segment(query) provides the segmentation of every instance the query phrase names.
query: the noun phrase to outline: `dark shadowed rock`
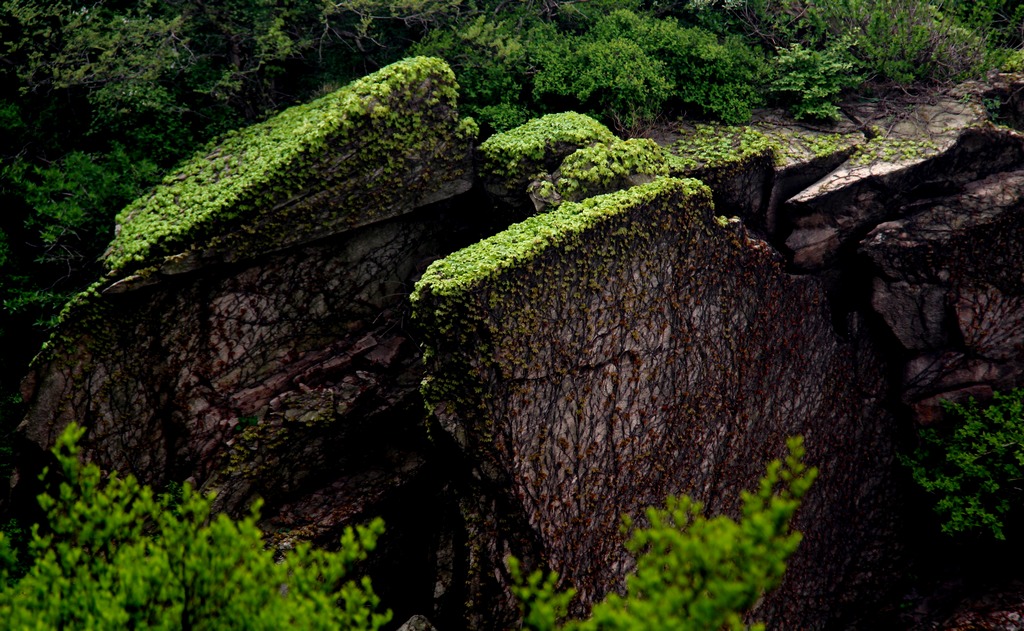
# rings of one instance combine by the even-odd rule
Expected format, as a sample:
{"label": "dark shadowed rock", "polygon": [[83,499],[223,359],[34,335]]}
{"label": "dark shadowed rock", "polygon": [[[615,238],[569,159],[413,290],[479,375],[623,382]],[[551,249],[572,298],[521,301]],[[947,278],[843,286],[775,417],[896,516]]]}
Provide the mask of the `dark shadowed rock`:
{"label": "dark shadowed rock", "polygon": [[871,304],[907,351],[902,397],[922,423],[931,423],[940,415],[938,402],[944,398],[960,399],[968,391],[1012,388],[1024,381],[1024,276],[1019,263],[1024,255],[1024,171],[1008,171],[968,183],[958,195],[922,201],[899,210],[907,218],[882,223],[868,234],[860,248],[878,270]]}
{"label": "dark shadowed rock", "polygon": [[462,504],[470,531],[468,628],[508,628],[518,615],[508,596],[507,553],[552,566],[579,591],[579,611],[619,586],[633,565],[619,529],[621,514],[637,516],[672,493],[688,493],[707,504],[709,512],[735,514],[740,490],[753,484],[790,434],[803,434],[821,475],[798,520],[805,542],[790,564],[782,590],[766,597],[757,612],[776,628],[819,628],[851,602],[879,589],[894,558],[891,417],[879,406],[885,395],[876,354],[859,332],[849,342],[836,337],[819,282],[784,274],[779,255],[736,223],[721,225],[712,215],[709,189],[692,180],[665,180],[558,208],[435,263],[417,286],[413,307],[426,345],[428,377],[424,392],[439,424],[464,454],[477,502]]}
{"label": "dark shadowed rock", "polygon": [[[42,450],[73,420],[87,428],[82,451],[105,469],[129,473],[158,488],[182,480],[217,493],[216,507],[234,514],[244,512],[256,497],[264,499],[264,525],[283,541],[291,537],[330,541],[342,526],[384,511],[388,499],[413,482],[420,485],[427,469],[419,383],[422,375],[418,345],[406,332],[406,298],[422,264],[461,245],[466,221],[440,201],[470,189],[472,129],[458,118],[452,72],[439,60],[421,58],[399,62],[309,106],[302,106],[235,135],[193,160],[121,215],[122,227],[109,252],[110,275],[72,303],[23,387],[30,409],[19,431]],[[207,205],[199,209],[187,205],[202,198]]]}

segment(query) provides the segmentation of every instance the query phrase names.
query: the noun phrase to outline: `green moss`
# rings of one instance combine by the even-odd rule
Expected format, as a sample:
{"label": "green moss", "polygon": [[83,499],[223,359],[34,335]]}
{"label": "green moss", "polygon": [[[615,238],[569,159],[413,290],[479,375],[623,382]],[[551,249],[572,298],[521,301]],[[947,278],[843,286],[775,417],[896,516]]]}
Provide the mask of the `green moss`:
{"label": "green moss", "polygon": [[425,291],[437,296],[461,294],[501,272],[523,265],[550,247],[569,244],[585,231],[608,218],[676,191],[687,195],[704,194],[710,198],[710,191],[700,181],[662,178],[654,182],[575,203],[563,203],[556,211],[534,216],[500,233],[461,250],[432,264],[417,284],[412,297],[414,307],[419,304]]}
{"label": "green moss", "polygon": [[480,145],[483,160],[482,171],[485,176],[497,177],[513,182],[527,181],[537,175],[543,164],[555,154],[566,155],[576,148],[585,147],[598,142],[607,143],[615,142],[616,138],[608,128],[588,116],[572,112],[547,115],[500,134],[496,134]]}
{"label": "green moss", "polygon": [[903,162],[919,160],[935,155],[939,150],[938,145],[930,139],[925,138],[915,139],[888,137],[880,133],[866,143],[859,146],[850,161],[854,166],[862,166],[878,162]]}
{"label": "green moss", "polygon": [[808,160],[844,154],[848,155],[853,153],[857,145],[863,143],[863,136],[858,133],[828,133],[795,131],[791,127],[780,130],[774,130],[768,129],[763,132],[767,138],[774,152],[776,166],[785,166]]}
{"label": "green moss", "polygon": [[567,157],[560,168],[560,178],[558,184],[559,193],[566,198],[582,192],[610,186],[617,181],[635,175],[646,175],[650,176],[667,175],[668,171],[664,154],[658,145],[650,139],[633,139],[629,140],[597,144],[577,151]]}
{"label": "green moss", "polygon": [[669,163],[672,173],[683,173],[708,167],[718,167],[747,160],[754,155],[774,150],[775,146],[767,136],[750,127],[697,125],[694,131],[672,145]]}
{"label": "green moss", "polygon": [[[189,247],[198,247],[229,230],[245,226],[249,234],[273,226],[293,226],[299,233],[315,231],[316,227],[302,225],[302,213],[334,206],[336,214],[350,212],[354,204],[348,203],[369,181],[345,190],[331,190],[335,183],[346,184],[349,178],[372,175],[372,184],[387,186],[387,180],[406,167],[402,153],[415,153],[416,149],[437,150],[442,144],[475,135],[476,123],[454,121],[447,133],[456,138],[443,138],[435,131],[425,132],[429,110],[438,106],[455,117],[456,86],[453,73],[441,59],[413,58],[398,62],[313,102],[291,108],[265,122],[224,136],[167,177],[152,193],[132,203],[118,215],[119,230],[106,255],[106,267],[116,273],[138,268],[158,257]],[[339,221],[337,217],[317,217],[316,223]],[[244,248],[244,240],[239,239],[229,245]]]}

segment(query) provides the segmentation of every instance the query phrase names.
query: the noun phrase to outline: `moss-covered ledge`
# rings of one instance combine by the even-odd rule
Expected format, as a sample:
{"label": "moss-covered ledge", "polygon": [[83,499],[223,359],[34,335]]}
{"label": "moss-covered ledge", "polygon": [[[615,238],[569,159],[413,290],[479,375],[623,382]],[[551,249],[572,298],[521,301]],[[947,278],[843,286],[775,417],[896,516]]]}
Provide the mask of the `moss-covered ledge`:
{"label": "moss-covered ledge", "polygon": [[313,102],[288,109],[265,122],[224,136],[165,178],[150,194],[135,201],[118,215],[118,231],[104,258],[112,280],[155,265],[141,276],[158,271],[167,275],[191,270],[206,260],[237,260],[325,236],[408,212],[413,208],[467,190],[471,183],[470,147],[477,131],[471,120],[460,120],[456,109],[457,87],[452,71],[442,60],[422,57],[402,60]]}
{"label": "moss-covered ledge", "polygon": [[530,182],[555,170],[567,156],[579,149],[599,143],[611,144],[617,141],[615,135],[606,127],[591,117],[573,112],[564,112],[540,117],[513,129],[493,136],[480,145],[480,174],[485,190],[499,203],[515,209],[526,209],[531,205],[526,193],[526,187]]}

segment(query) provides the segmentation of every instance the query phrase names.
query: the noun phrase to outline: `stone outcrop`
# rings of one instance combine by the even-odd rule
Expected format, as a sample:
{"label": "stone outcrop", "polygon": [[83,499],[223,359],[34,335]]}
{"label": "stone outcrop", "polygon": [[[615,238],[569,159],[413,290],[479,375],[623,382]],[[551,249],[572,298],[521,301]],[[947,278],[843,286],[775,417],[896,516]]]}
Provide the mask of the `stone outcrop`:
{"label": "stone outcrop", "polygon": [[911,108],[899,116],[863,105],[852,114],[868,137],[839,167],[780,205],[779,239],[794,271],[819,274],[826,280],[832,302],[841,311],[861,308],[868,302],[900,349],[891,354],[902,376],[898,398],[911,409],[917,422],[928,425],[943,416],[939,401],[989,397],[993,389],[1008,389],[1024,383],[1019,330],[1021,324],[1020,243],[1021,169],[1024,165],[1024,134],[990,122],[982,100],[1004,95],[1003,118],[1011,121],[1020,101],[1014,101],[1013,79],[1002,77],[991,86],[969,85]]}
{"label": "stone outcrop", "polygon": [[[751,128],[694,127],[650,140],[619,141],[599,123],[579,114],[551,115],[472,148],[475,125],[457,116],[454,77],[440,60],[414,59],[397,63],[328,97],[221,140],[121,213],[104,278],[72,302],[22,388],[31,409],[19,430],[36,451],[22,453],[22,477],[71,420],[86,426],[85,453],[105,468],[128,472],[157,487],[186,480],[217,493],[218,508],[237,514],[258,496],[265,501],[263,526],[282,549],[295,537],[328,542],[348,523],[383,513],[390,529],[380,551],[394,584],[375,583],[399,621],[426,612],[440,627],[503,628],[517,623],[503,558],[510,552],[558,570],[580,590],[579,607],[620,586],[631,565],[618,529],[619,517],[684,492],[705,503],[710,512],[736,514],[739,490],[751,486],[793,433],[805,435],[809,462],[822,471],[796,522],[805,537],[779,592],[766,596],[755,613],[776,628],[820,628],[885,591],[901,554],[895,538],[903,515],[893,477],[896,420],[937,421],[942,399],[978,396],[1024,383],[1024,220],[1024,135],[988,122],[981,98],[1001,98],[1001,120],[1022,121],[1018,85],[1008,78],[921,104],[895,119],[878,105],[847,108],[850,120],[827,129],[809,128],[763,113]],[[446,255],[539,210],[546,211],[451,256]],[[415,591],[417,603],[396,603]],[[413,548],[421,561],[404,564]]]}
{"label": "stone outcrop", "polygon": [[[388,510],[387,502],[406,487],[420,485],[427,467],[419,386],[421,371],[418,344],[406,331],[408,308],[404,298],[428,261],[463,244],[467,221],[438,200],[469,190],[472,182],[472,129],[457,117],[453,74],[440,60],[413,59],[391,66],[311,105],[288,111],[202,154],[121,215],[122,227],[110,250],[109,275],[70,305],[48,347],[35,363],[22,389],[32,408],[21,427],[22,434],[44,450],[72,420],[86,427],[83,452],[106,469],[129,473],[158,488],[184,480],[217,493],[217,507],[232,513],[244,512],[256,496],[264,499],[264,524],[282,542],[291,536],[330,542],[343,524]],[[209,198],[206,210],[188,207],[197,190]],[[284,133],[290,138],[284,147],[266,144]],[[300,165],[312,172],[289,173]]]}
{"label": "stone outcrop", "polygon": [[868,234],[860,248],[879,271],[873,282],[872,304],[907,354],[901,394],[904,402],[914,407],[919,422],[929,423],[941,416],[940,399],[964,400],[971,395],[986,400],[994,389],[1007,390],[1024,382],[1024,289],[1019,262],[1024,260],[1024,170],[996,174],[968,184],[956,195],[932,200],[915,208],[908,218],[882,223]]}
{"label": "stone outcrop", "polygon": [[765,600],[758,612],[776,629],[820,626],[839,611],[841,599],[860,592],[864,578],[879,571],[892,512],[890,419],[879,406],[884,393],[879,365],[868,345],[836,338],[820,285],[812,279],[788,277],[771,248],[734,223],[722,227],[711,214],[710,190],[692,180],[664,179],[535,217],[432,265],[417,287],[413,308],[426,344],[428,378],[424,392],[441,426],[473,464],[479,499],[466,518],[472,529],[470,628],[511,626],[515,615],[502,601],[505,553],[544,559],[577,589],[582,608],[620,586],[631,565],[619,528],[622,513],[636,516],[671,493],[688,493],[705,502],[712,512],[735,512],[739,491],[752,485],[791,434],[806,435],[809,458],[822,472],[799,523],[806,542],[792,562],[783,588]]}

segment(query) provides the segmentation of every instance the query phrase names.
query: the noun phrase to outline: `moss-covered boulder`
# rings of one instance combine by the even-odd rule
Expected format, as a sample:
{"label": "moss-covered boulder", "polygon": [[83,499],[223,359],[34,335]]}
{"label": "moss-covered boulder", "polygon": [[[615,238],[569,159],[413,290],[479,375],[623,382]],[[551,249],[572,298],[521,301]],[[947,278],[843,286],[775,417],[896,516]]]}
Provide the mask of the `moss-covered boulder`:
{"label": "moss-covered boulder", "polygon": [[669,171],[665,153],[652,139],[617,140],[607,143],[598,143],[578,150],[567,156],[555,172],[533,181],[528,188],[530,198],[538,212],[557,206],[564,201],[579,201],[586,198],[628,188],[652,181],[655,177],[668,175]]}
{"label": "moss-covered boulder", "polygon": [[115,278],[149,267],[164,275],[186,271],[207,260],[236,261],[379,221],[467,190],[473,181],[468,149],[475,137],[475,124],[457,119],[457,86],[450,68],[438,58],[413,58],[398,62],[313,102],[291,108],[258,125],[228,134],[166,177],[153,192],[133,202],[119,214],[116,236],[105,255],[105,264]]}
{"label": "moss-covered boulder", "polygon": [[559,206],[432,264],[416,287],[412,304],[425,348],[424,396],[435,417],[437,437],[448,436],[465,457],[450,459],[465,464],[463,514],[468,527],[467,628],[515,628],[517,612],[509,607],[503,558],[509,553],[552,568],[579,591],[578,612],[621,584],[632,563],[622,544],[621,515],[641,516],[645,506],[662,503],[667,494],[689,492],[713,511],[736,512],[738,491],[758,479],[764,462],[781,454],[787,435],[805,434],[811,461],[821,472],[797,525],[806,535],[780,592],[766,597],[759,612],[773,628],[823,628],[851,597],[877,594],[890,556],[892,507],[890,418],[877,405],[884,397],[879,363],[857,333],[849,343],[836,337],[821,287],[815,280],[786,275],[780,258],[766,243],[751,238],[738,222],[717,222],[712,212],[710,190],[698,181],[660,178],[648,184]]}
{"label": "moss-covered boulder", "polygon": [[768,225],[766,211],[773,180],[775,156],[775,147],[766,136],[753,128],[713,125],[699,125],[690,129],[680,128],[681,136],[667,147],[670,154],[668,162],[671,174],[678,177],[693,177],[705,182],[712,190],[715,207],[720,215],[735,216],[744,220],[748,226],[763,233]]}
{"label": "moss-covered boulder", "polygon": [[[218,509],[243,512],[256,496],[264,499],[265,526],[280,536],[331,539],[346,522],[389,509],[380,505],[422,477],[424,467],[419,347],[406,331],[405,298],[426,262],[466,244],[450,204],[434,202],[470,187],[472,127],[457,116],[454,75],[442,61],[423,58],[401,61],[313,103],[288,110],[260,125],[233,133],[185,165],[120,214],[121,228],[107,255],[110,274],[72,302],[22,387],[29,409],[23,424],[22,480],[36,479],[29,468],[72,419],[85,427],[84,452],[105,469],[131,473],[157,488],[183,480],[218,492]],[[391,515],[396,529],[410,516]]]}
{"label": "moss-covered boulder", "polygon": [[554,172],[568,155],[583,147],[588,147],[596,143],[613,143],[617,138],[605,126],[588,116],[571,112],[547,115],[530,121],[509,131],[492,136],[480,145],[480,174],[483,185],[494,201],[520,219],[528,215],[532,207],[526,188],[532,181]]}

